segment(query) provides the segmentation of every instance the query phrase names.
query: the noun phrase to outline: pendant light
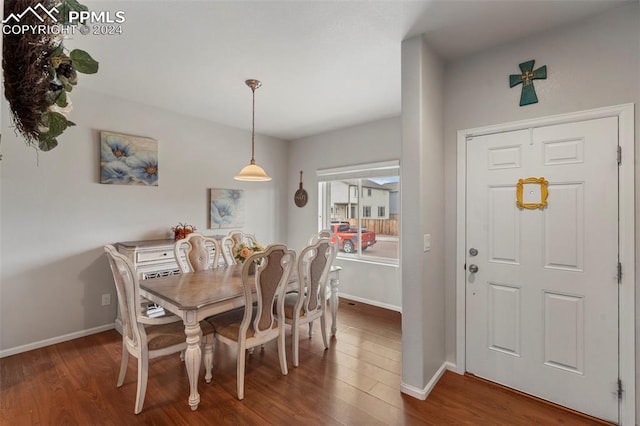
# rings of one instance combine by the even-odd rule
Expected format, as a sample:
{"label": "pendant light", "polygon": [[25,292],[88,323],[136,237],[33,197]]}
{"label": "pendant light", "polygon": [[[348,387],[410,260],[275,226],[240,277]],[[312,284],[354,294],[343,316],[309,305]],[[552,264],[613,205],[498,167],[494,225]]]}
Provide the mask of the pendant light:
{"label": "pendant light", "polygon": [[244,181],[270,181],[272,178],[259,166],[255,163],[255,90],[259,88],[263,84],[259,81],[254,79],[249,79],[244,82],[251,88],[253,97],[252,112],[252,153],[250,163],[241,169],[239,173],[234,178],[235,180]]}

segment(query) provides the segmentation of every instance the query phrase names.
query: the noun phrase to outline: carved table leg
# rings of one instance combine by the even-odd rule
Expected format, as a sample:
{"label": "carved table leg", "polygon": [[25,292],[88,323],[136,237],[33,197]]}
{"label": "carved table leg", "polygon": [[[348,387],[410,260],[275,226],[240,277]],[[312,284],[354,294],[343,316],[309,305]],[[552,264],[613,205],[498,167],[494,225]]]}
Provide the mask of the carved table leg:
{"label": "carved table leg", "polygon": [[197,387],[202,354],[200,345],[202,332],[199,323],[195,319],[195,314],[190,311],[187,315],[187,321],[185,321],[185,330],[187,347],[185,353],[185,361],[190,387],[189,403],[191,410],[195,411],[198,407],[200,400],[200,396]]}
{"label": "carved table leg", "polygon": [[330,282],[331,293],[330,300],[330,306],[332,319],[331,330],[331,335],[334,336],[336,335],[337,327],[337,317],[338,297],[338,293],[339,279],[337,271],[335,277],[331,277]]}

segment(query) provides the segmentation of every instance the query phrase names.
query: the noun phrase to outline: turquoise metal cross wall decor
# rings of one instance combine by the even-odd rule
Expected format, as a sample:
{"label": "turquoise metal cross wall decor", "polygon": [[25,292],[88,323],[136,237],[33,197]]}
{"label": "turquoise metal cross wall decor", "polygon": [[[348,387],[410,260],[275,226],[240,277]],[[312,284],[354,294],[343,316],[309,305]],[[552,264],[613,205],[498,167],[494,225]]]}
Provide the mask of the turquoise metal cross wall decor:
{"label": "turquoise metal cross wall decor", "polygon": [[509,76],[510,88],[511,88],[519,84],[523,84],[520,99],[520,106],[532,104],[539,102],[534,87],[533,80],[540,79],[547,79],[547,69],[546,65],[541,67],[534,71],[534,67],[535,59],[519,64],[522,74]]}

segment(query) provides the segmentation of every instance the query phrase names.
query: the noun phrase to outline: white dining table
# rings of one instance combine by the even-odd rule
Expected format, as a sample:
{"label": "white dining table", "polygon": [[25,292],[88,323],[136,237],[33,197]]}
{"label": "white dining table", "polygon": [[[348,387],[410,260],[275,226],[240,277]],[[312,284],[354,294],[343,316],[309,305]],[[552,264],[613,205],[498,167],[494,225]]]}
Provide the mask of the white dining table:
{"label": "white dining table", "polygon": [[[242,269],[242,264],[189,273],[173,275],[140,281],[140,295],[145,298],[161,306],[166,310],[181,318],[184,322],[187,347],[184,358],[190,386],[190,393],[188,402],[192,410],[196,410],[200,402],[200,397],[197,386],[202,355],[200,346],[201,340],[201,329],[199,323],[209,316],[229,311],[236,308],[244,306],[244,293],[241,275]],[[338,266],[333,266],[329,275],[330,299],[330,309],[332,318],[331,333],[335,336],[337,329],[337,316],[339,273],[342,268]],[[292,275],[287,287],[287,292],[298,288],[297,277]]]}

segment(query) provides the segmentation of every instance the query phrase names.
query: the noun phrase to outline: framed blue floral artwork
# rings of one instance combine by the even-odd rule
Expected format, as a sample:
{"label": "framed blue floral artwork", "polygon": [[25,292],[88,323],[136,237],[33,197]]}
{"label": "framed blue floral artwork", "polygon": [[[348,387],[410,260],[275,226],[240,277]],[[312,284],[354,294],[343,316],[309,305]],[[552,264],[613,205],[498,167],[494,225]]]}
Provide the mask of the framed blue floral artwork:
{"label": "framed blue floral artwork", "polygon": [[155,139],[102,131],[100,135],[101,151],[101,183],[108,184],[155,186],[158,186],[158,143]]}
{"label": "framed blue floral artwork", "polygon": [[244,201],[243,190],[227,189],[210,189],[210,229],[233,228],[242,228],[244,225]]}

